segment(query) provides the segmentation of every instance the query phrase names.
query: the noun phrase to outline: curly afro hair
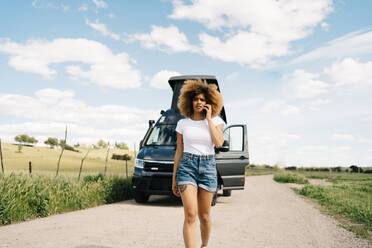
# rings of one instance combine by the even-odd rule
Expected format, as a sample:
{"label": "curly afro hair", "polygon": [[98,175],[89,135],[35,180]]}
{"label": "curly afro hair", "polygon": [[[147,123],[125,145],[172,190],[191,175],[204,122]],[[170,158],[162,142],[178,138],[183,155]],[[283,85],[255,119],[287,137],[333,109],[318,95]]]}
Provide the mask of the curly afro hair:
{"label": "curly afro hair", "polygon": [[214,84],[207,84],[206,81],[201,81],[201,78],[196,80],[187,80],[181,89],[181,93],[178,100],[178,107],[180,111],[183,116],[191,118],[193,111],[193,107],[192,103],[195,96],[199,94],[203,94],[206,99],[206,103],[211,105],[212,109],[212,113],[211,116],[213,117],[217,116],[220,112],[223,106],[223,102],[221,93],[217,90],[217,86]]}

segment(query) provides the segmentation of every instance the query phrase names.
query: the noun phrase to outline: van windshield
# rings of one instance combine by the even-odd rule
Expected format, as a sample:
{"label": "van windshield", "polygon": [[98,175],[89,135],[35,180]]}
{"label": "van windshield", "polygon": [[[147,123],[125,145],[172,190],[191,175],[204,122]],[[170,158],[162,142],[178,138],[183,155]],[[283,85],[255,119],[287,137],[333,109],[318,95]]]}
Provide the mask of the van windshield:
{"label": "van windshield", "polygon": [[176,125],[168,125],[162,124],[164,125],[156,125],[151,132],[148,139],[147,138],[146,145],[172,146],[176,146],[177,145],[177,141],[176,130],[175,132]]}

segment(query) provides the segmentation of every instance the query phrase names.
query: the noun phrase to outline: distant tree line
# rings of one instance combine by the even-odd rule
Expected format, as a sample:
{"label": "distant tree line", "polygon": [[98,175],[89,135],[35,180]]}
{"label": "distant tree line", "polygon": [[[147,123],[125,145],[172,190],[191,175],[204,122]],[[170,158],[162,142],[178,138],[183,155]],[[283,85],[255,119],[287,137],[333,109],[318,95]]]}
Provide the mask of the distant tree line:
{"label": "distant tree line", "polygon": [[355,165],[352,165],[348,167],[339,167],[341,166],[335,167],[302,167],[296,168],[298,167],[294,166],[285,167],[285,170],[289,170],[290,171],[294,170],[303,171],[309,171],[328,172],[342,172],[361,173],[372,173],[372,169],[371,168],[367,168],[359,167]]}
{"label": "distant tree line", "polygon": [[[79,152],[76,148],[80,147],[79,143],[75,144],[73,147],[65,143],[66,142],[62,139],[58,140],[58,138],[52,137],[48,137],[48,139],[44,141],[44,144],[49,145],[51,149],[57,147],[63,147],[63,145],[66,150],[74,151],[75,152]],[[34,144],[38,142],[38,140],[26,134],[20,134],[15,137],[14,140],[19,143],[18,147],[20,153],[21,151],[22,146],[34,146]],[[100,139],[97,143],[98,144],[93,144],[92,147],[96,149],[105,148],[109,145],[109,143],[104,141],[105,140]],[[115,142],[115,147],[121,149],[125,150],[129,150],[129,149],[126,143],[122,142],[118,143],[119,142]]]}

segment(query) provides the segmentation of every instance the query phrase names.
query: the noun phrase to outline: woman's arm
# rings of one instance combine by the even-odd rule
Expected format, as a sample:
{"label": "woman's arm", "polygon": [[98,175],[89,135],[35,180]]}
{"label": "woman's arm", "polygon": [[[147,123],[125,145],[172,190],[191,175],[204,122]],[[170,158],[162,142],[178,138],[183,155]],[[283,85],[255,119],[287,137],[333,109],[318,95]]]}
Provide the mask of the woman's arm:
{"label": "woman's arm", "polygon": [[176,176],[178,168],[178,165],[183,155],[183,135],[177,132],[176,131],[177,137],[177,145],[176,152],[174,158],[174,164],[172,180],[172,188],[173,194],[177,195],[175,196],[181,196],[176,188]]}
{"label": "woman's arm", "polygon": [[211,106],[210,104],[206,104],[204,107],[206,111],[206,118],[208,122],[208,125],[210,130],[212,141],[216,148],[218,148],[222,147],[224,140],[222,129],[223,128],[223,124],[222,124],[215,126],[212,120],[211,113],[212,113]]}
{"label": "woman's arm", "polygon": [[222,147],[224,140],[222,129],[223,128],[223,124],[220,124],[216,126],[214,126],[212,119],[208,120],[208,123],[211,135],[212,141],[216,148],[218,148]]}

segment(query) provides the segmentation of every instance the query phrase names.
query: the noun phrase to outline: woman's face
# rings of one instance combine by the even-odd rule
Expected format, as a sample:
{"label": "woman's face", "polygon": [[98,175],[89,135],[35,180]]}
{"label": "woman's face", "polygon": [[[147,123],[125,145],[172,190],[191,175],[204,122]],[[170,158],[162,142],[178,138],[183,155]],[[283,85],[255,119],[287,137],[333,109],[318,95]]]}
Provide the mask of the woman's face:
{"label": "woman's face", "polygon": [[193,109],[194,113],[203,113],[204,106],[206,103],[206,99],[204,95],[205,94],[199,93],[201,94],[197,94],[193,99]]}

